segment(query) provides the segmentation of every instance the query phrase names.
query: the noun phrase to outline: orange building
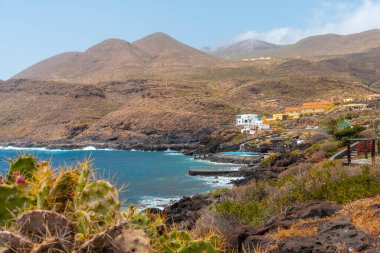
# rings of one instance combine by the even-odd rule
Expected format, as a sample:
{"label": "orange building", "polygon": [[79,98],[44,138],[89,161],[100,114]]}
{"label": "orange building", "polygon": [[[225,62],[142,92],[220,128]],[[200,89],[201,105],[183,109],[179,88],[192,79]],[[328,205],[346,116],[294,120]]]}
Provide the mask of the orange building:
{"label": "orange building", "polygon": [[263,116],[262,120],[263,124],[267,125],[271,125],[277,123],[277,120],[272,118],[268,118],[265,116]]}
{"label": "orange building", "polygon": [[305,103],[300,107],[289,107],[285,109],[285,112],[289,113],[290,112],[295,112],[306,115],[320,114],[327,113],[333,110],[335,107],[333,102],[315,102],[313,103]]}

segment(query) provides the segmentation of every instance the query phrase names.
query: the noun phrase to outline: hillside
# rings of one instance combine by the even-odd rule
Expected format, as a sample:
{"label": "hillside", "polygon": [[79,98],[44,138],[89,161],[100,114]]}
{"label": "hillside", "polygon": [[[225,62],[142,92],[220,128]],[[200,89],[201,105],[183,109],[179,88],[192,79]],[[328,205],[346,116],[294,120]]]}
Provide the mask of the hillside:
{"label": "hillside", "polygon": [[[106,40],[82,52],[64,53],[36,64],[18,74],[14,78],[0,84],[0,142],[35,142],[47,144],[52,143],[106,143],[115,147],[145,147],[172,145],[190,145],[198,143],[211,132],[218,129],[222,125],[234,125],[234,114],[251,112],[261,114],[269,114],[283,110],[287,106],[294,106],[306,101],[341,99],[345,97],[364,96],[379,88],[380,50],[375,49],[365,52],[332,56],[297,58],[273,58],[269,61],[242,62],[220,61],[202,52],[185,45],[162,33],[155,33],[132,43],[115,39]],[[286,47],[276,48],[263,42],[248,41],[241,44],[240,48],[247,49],[251,48],[284,51]],[[319,45],[314,41],[323,39],[319,36],[296,43],[304,48]],[[342,42],[348,38],[370,38],[379,32],[371,31],[360,35],[340,36]],[[326,40],[325,45],[337,45],[337,36],[326,35],[331,40]],[[371,43],[367,42],[367,46],[361,45],[357,50],[363,50]],[[356,45],[355,39],[347,44]],[[344,47],[340,49],[337,54],[344,52]]]}
{"label": "hillside", "polygon": [[10,79],[23,79],[44,80],[82,82],[98,80],[96,81],[102,81],[114,79],[114,74],[127,72],[136,68],[158,66],[203,66],[216,64],[219,60],[205,53],[185,45],[162,33],[155,33],[139,40],[132,44],[126,41],[115,39],[108,39],[88,49],[84,52],[70,52],[61,54],[42,61],[35,64],[14,76]]}
{"label": "hillside", "polygon": [[154,33],[132,43],[133,45],[149,55],[151,57],[149,63],[150,66],[191,66],[195,67],[212,65],[220,61],[205,53],[184,44],[172,38],[166,34],[158,32],[160,33]]}
{"label": "hillside", "polygon": [[125,73],[126,78],[118,81],[98,82],[91,84],[79,84],[64,82],[20,80],[10,80],[0,85],[0,142],[26,144],[33,142],[43,145],[54,143],[106,143],[113,147],[136,147],[145,148],[170,145],[171,147],[196,144],[221,125],[234,124],[234,114],[252,112],[265,114],[281,110],[287,105],[296,105],[306,100],[331,99],[338,97],[351,96],[353,92],[357,94],[369,94],[368,90],[359,85],[360,80],[349,73],[330,70],[320,62],[311,62],[304,60],[296,60],[273,62],[271,66],[255,63],[245,63],[210,67],[173,67],[137,68],[133,70],[133,78],[127,78],[131,72]]}
{"label": "hillside", "polygon": [[262,41],[264,47],[260,48],[251,47],[253,48],[248,48],[244,46],[248,41],[243,41],[224,48],[222,48],[214,52],[215,55],[228,59],[238,59],[263,56],[266,57],[270,56],[280,58],[311,57],[341,55],[366,52],[372,49],[380,47],[380,30],[371,30],[365,32],[347,35],[338,35],[332,34],[320,35],[308,37],[294,44],[279,47]]}
{"label": "hillside", "polygon": [[216,50],[210,53],[221,58],[230,59],[236,59],[251,58],[270,55],[272,54],[281,48],[281,46],[273,44],[263,41],[252,39],[242,41],[238,42],[229,46],[221,47],[216,49]]}

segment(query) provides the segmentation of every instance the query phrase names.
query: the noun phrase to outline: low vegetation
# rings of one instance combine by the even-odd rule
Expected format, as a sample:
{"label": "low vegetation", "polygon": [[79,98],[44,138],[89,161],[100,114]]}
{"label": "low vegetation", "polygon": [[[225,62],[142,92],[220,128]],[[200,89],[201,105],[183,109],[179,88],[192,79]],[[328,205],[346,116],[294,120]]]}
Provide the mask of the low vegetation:
{"label": "low vegetation", "polygon": [[214,207],[217,214],[222,215],[229,219],[233,219],[254,226],[258,226],[283,210],[287,207],[298,203],[319,200],[327,200],[335,202],[339,204],[344,204],[358,199],[376,196],[380,193],[380,167],[376,166],[348,167],[344,167],[338,162],[322,162],[314,166],[310,169],[299,174],[280,178],[278,181],[270,180],[261,181],[240,189],[239,198],[236,198],[236,193],[229,196],[226,193],[224,201]]}

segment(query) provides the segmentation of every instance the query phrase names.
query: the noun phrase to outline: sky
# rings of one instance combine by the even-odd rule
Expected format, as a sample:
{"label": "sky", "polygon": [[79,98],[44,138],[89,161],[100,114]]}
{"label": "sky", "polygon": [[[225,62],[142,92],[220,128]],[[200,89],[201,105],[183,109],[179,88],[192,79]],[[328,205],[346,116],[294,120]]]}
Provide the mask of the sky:
{"label": "sky", "polygon": [[198,48],[209,47],[214,48],[247,39],[259,39],[278,44],[290,44],[309,36],[328,33],[345,34],[355,33],[380,27],[380,0],[190,0],[4,0],[0,0],[0,79],[6,80],[36,62],[60,53],[70,51],[83,51],[95,44],[109,38],[123,39],[131,42],[154,32],[164,32],[186,44]]}

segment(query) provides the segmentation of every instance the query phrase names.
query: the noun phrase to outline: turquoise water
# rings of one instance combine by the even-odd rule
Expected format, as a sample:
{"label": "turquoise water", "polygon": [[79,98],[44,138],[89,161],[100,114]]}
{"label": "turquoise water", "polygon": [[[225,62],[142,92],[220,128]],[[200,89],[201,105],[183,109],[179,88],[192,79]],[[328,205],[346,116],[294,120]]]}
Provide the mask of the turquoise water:
{"label": "turquoise water", "polygon": [[207,192],[213,189],[230,186],[228,183],[231,178],[224,178],[192,177],[188,176],[188,171],[189,167],[197,168],[218,169],[224,169],[234,167],[237,165],[216,164],[198,160],[194,160],[190,157],[174,152],[154,152],[132,151],[100,150],[72,150],[70,151],[60,150],[0,148],[0,172],[4,174],[8,169],[8,165],[7,158],[12,158],[22,153],[33,153],[39,160],[51,160],[55,168],[65,164],[70,165],[89,157],[92,159],[94,167],[100,176],[113,179],[119,186],[126,185],[126,192],[122,193],[121,197],[129,203],[133,203],[144,206],[160,206],[186,195]]}

